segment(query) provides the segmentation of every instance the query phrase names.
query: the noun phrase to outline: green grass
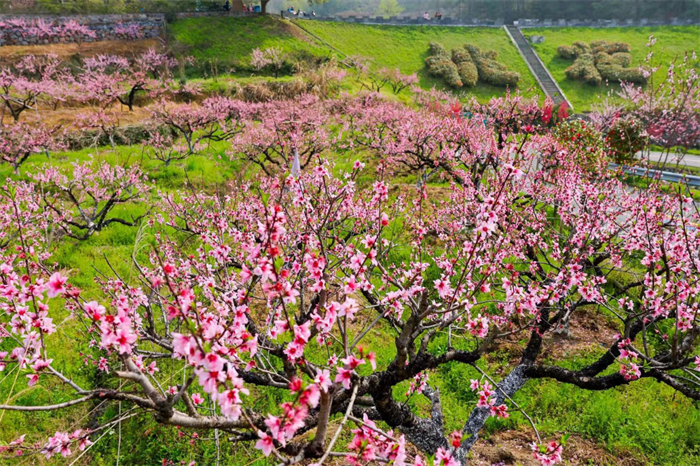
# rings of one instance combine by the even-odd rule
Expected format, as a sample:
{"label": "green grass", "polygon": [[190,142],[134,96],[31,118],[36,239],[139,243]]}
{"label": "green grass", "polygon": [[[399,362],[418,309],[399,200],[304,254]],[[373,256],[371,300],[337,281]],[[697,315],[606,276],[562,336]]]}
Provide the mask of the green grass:
{"label": "green grass", "polygon": [[557,57],[556,49],[561,45],[570,45],[576,41],[590,42],[596,40],[603,40],[628,43],[631,47],[632,57],[632,66],[642,63],[649,51],[646,45],[651,34],[658,38],[654,48],[654,61],[660,65],[660,70],[655,74],[656,79],[663,79],[671,61],[682,57],[685,52],[691,50],[700,51],[700,27],[694,26],[678,27],[591,28],[550,28],[525,30],[526,35],[541,35],[545,37],[545,42],[533,46],[577,112],[590,111],[592,105],[603,100],[606,96],[619,90],[619,84],[614,83],[592,86],[566,77],[564,70],[574,62]]}
{"label": "green grass", "polygon": [[[331,22],[311,21],[301,21],[297,23],[335,48],[348,55],[360,55],[370,58],[375,68],[398,68],[405,74],[417,73],[423,88],[444,87],[442,80],[431,77],[427,73],[424,62],[428,54],[428,44],[433,41],[441,43],[449,49],[468,43],[476,45],[484,49],[497,51],[499,55],[498,60],[507,65],[509,69],[521,73],[521,80],[517,87],[528,96],[541,94],[535,80],[504,30],[497,28],[385,26],[361,25]],[[481,101],[485,101],[492,97],[505,94],[505,89],[479,83],[475,88],[463,90]]]}
{"label": "green grass", "polygon": [[[468,43],[499,52],[499,60],[522,75],[518,89],[527,96],[542,94],[517,50],[503,30],[491,28],[413,27],[358,25],[339,23],[303,21],[298,23],[303,29],[288,21],[281,21],[268,17],[250,18],[192,18],[175,21],[168,28],[172,48],[178,53],[194,56],[199,64],[199,69],[206,77],[231,74],[237,79],[245,77],[249,67],[249,56],[255,48],[277,47],[293,61],[328,57],[336,54],[327,44],[346,55],[361,55],[370,59],[374,70],[384,67],[397,68],[406,74],[417,73],[420,79],[420,86],[427,89],[434,87],[445,89],[443,81],[428,75],[424,63],[428,50],[428,44],[433,41],[443,43],[448,49]],[[479,83],[475,88],[462,91],[467,96],[473,96],[483,102],[494,96],[505,95],[506,89]],[[214,89],[219,85],[206,82],[205,87]],[[318,41],[306,31],[320,38],[325,44]]]}
{"label": "green grass", "polygon": [[[346,55],[359,55],[369,58],[374,68],[398,68],[405,74],[417,73],[422,88],[444,88],[443,80],[428,76],[425,66],[425,59],[428,55],[428,43],[439,42],[449,49],[468,43],[474,44],[485,49],[497,51],[501,62],[507,65],[509,69],[520,73],[521,79],[518,87],[525,95],[538,95],[540,91],[533,77],[515,47],[502,29],[485,28],[429,27],[394,26],[376,26],[316,21],[302,21],[299,25]],[[465,89],[464,92],[473,95],[483,102],[491,97],[505,94],[505,89],[479,83],[474,89]]]}
{"label": "green grass", "polygon": [[284,53],[299,56],[328,56],[329,50],[301,34],[291,25],[268,16],[261,16],[252,18],[212,17],[189,18],[176,21],[168,25],[168,35],[176,52],[183,52],[196,58],[201,66],[219,66],[219,73],[226,73],[231,69],[249,63],[249,56],[255,48],[277,47]]}

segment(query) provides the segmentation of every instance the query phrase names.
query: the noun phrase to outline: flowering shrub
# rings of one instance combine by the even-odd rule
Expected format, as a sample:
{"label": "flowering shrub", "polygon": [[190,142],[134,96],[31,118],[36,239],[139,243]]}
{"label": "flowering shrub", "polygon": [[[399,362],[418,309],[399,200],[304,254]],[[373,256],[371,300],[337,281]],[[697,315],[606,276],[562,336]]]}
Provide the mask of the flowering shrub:
{"label": "flowering shrub", "polygon": [[604,144],[603,137],[593,124],[580,120],[572,120],[564,121],[555,127],[553,134],[569,154],[576,159],[578,165],[595,171],[600,172],[606,168],[607,160],[604,154],[605,149]]}
{"label": "flowering shrub", "polygon": [[643,123],[638,119],[632,116],[617,118],[612,124],[605,137],[606,145],[608,149],[608,155],[617,163],[628,163],[634,160],[637,153],[645,148],[648,142]]}

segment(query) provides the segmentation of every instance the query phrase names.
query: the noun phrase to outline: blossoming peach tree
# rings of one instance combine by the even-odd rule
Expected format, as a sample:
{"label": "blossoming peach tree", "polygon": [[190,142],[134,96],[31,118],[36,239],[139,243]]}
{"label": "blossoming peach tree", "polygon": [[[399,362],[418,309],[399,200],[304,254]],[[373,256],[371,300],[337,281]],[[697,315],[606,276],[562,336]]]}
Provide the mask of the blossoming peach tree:
{"label": "blossoming peach tree", "polygon": [[[462,466],[489,417],[507,418],[514,410],[530,421],[534,430],[533,456],[545,466],[562,461],[562,439],[541,439],[535,423],[513,398],[525,384],[549,378],[587,390],[605,390],[649,377],[694,400],[700,399],[700,359],[697,355],[700,246],[697,205],[681,191],[669,196],[658,189],[630,190],[611,174],[581,166],[566,144],[546,129],[539,110],[517,99],[496,102],[465,119],[460,112],[413,109],[365,97],[327,102],[323,115],[339,115],[331,130],[318,130],[316,117],[291,117],[290,102],[279,103],[279,120],[266,104],[264,121],[244,126],[262,128],[258,139],[244,133],[233,146],[269,148],[277,163],[258,175],[213,195],[193,188],[159,194],[145,225],[154,237],[147,254],[133,256],[135,276],[99,275],[102,294],[90,297],[71,283],[70,273],[51,265],[47,237],[60,219],[66,232],[84,219],[82,202],[96,196],[95,204],[146,192],[140,171],[102,171],[88,165],[75,166],[80,177],[72,182],[50,169],[34,183],[7,180],[0,192],[0,338],[0,367],[29,386],[56,380],[75,393],[69,401],[51,405],[0,404],[0,411],[54,411],[93,401],[119,401],[132,407],[98,428],[52,433],[37,442],[20,437],[0,447],[4,455],[68,455],[88,447],[99,432],[133,416],[149,416],[162,425],[226,435],[230,442],[249,442],[277,464],[322,464],[337,456],[352,465],[370,464]],[[620,331],[590,365],[572,368],[542,355],[554,344],[550,335],[582,311],[618,319]],[[478,401],[457,431],[446,432],[439,390],[430,381],[430,372],[448,364],[469,365],[477,376],[468,382]],[[85,363],[106,374],[100,386],[85,387],[56,363],[50,336],[58,331],[53,316],[66,308],[88,347]],[[523,341],[519,357],[502,376],[491,373],[481,361],[502,346]],[[358,147],[372,160],[372,169],[357,157],[341,169],[319,153],[331,141],[351,156]],[[395,173],[408,169],[414,173],[429,170],[449,182],[446,188],[434,189],[424,176],[414,188],[401,185]],[[254,394],[275,392],[283,401],[268,413],[253,409]],[[313,147],[311,158],[295,168],[288,148]],[[426,417],[416,412],[405,398],[422,397],[431,405]],[[291,128],[296,139],[282,144],[280,127]]]}

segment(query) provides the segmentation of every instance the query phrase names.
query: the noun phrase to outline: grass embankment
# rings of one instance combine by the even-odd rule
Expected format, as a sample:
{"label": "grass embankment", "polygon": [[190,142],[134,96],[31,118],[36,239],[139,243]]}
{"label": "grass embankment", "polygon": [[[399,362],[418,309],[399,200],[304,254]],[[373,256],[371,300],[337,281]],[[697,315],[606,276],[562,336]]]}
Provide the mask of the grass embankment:
{"label": "grass embankment", "polygon": [[218,73],[227,73],[249,65],[251,52],[255,49],[275,47],[294,58],[329,56],[330,50],[323,46],[289,23],[275,19],[269,16],[260,16],[249,18],[213,17],[190,18],[174,21],[168,25],[168,35],[171,46],[176,53],[183,52],[197,59],[201,66],[207,68],[218,67]]}
{"label": "grass embankment", "polygon": [[[483,28],[463,27],[359,25],[333,22],[309,21],[299,20],[298,24],[335,48],[348,55],[360,55],[370,58],[375,68],[398,68],[405,74],[418,73],[422,88],[445,88],[442,80],[428,75],[424,60],[428,55],[429,42],[441,42],[448,50],[468,43],[476,45],[485,50],[495,50],[498,54],[497,61],[505,64],[509,70],[520,72],[521,78],[517,88],[526,95],[542,95],[530,71],[503,29],[497,28]],[[464,89],[464,93],[473,95],[481,101],[505,94],[506,89],[480,83],[473,88]]]}
{"label": "grass embankment", "polygon": [[[520,73],[521,79],[518,88],[526,95],[541,95],[534,78],[503,30],[490,28],[424,27],[379,26],[324,22],[300,21],[281,21],[268,17],[252,18],[195,18],[176,21],[169,26],[169,36],[173,50],[194,56],[208,75],[227,74],[233,69],[237,78],[249,72],[249,56],[255,48],[277,47],[293,60],[321,58],[338,55],[333,49],[341,52],[341,58],[345,55],[359,55],[370,59],[373,69],[396,68],[407,74],[418,73],[420,86],[427,89],[434,87],[445,89],[443,80],[428,75],[424,61],[428,54],[428,44],[433,41],[442,43],[449,49],[468,43],[474,44],[486,50],[495,50],[499,53],[498,61],[507,65],[509,69]],[[464,89],[465,95],[473,95],[481,101],[505,94],[506,89],[480,83],[472,89]],[[325,44],[318,41],[305,30],[320,38]]]}
{"label": "grass embankment", "polygon": [[578,112],[589,111],[593,104],[601,102],[609,95],[614,95],[621,88],[617,82],[593,86],[566,77],[565,71],[574,61],[561,58],[557,55],[557,47],[561,45],[570,45],[576,41],[590,42],[597,40],[628,43],[631,47],[632,59],[631,67],[643,63],[650,49],[646,47],[651,34],[658,40],[654,48],[654,62],[661,65],[654,79],[664,79],[670,62],[682,59],[685,52],[691,50],[700,51],[700,26],[663,27],[587,28],[580,27],[528,29],[524,31],[527,35],[540,35],[545,37],[545,42],[532,45],[540,57]]}

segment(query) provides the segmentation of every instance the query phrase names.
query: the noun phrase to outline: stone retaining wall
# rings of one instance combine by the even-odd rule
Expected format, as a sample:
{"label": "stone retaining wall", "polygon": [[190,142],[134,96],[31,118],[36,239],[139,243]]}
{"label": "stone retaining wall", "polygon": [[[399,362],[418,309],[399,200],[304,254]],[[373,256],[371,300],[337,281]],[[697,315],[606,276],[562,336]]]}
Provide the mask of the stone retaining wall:
{"label": "stone retaining wall", "polygon": [[[121,15],[80,15],[76,16],[26,15],[0,15],[0,45],[37,45],[53,43],[82,42],[90,42],[110,40],[128,40],[158,37],[162,34],[166,22],[164,14],[125,14]],[[49,32],[70,21],[75,21],[87,27],[94,32],[95,37],[81,34],[60,35]],[[24,21],[25,26],[15,25],[14,19]],[[129,27],[133,28],[130,33],[124,33]]]}

